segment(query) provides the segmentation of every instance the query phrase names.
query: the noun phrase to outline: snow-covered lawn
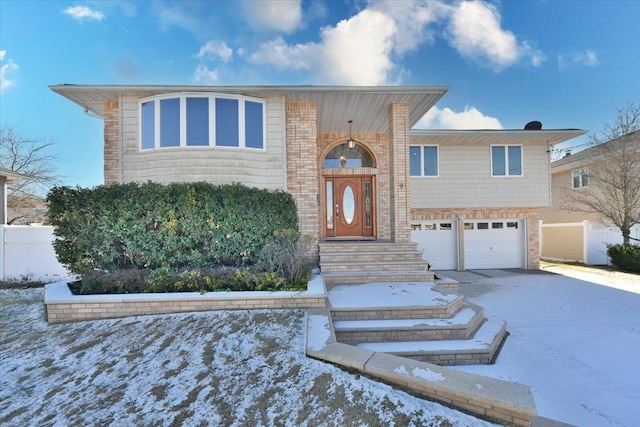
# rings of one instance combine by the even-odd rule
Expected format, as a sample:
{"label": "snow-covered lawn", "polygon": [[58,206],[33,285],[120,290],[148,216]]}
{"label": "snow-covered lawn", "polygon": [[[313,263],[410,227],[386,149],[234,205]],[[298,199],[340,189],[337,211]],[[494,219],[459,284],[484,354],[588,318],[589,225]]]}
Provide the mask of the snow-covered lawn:
{"label": "snow-covered lawn", "polygon": [[[459,367],[457,369],[529,385],[532,389],[539,415],[583,427],[640,426],[640,276],[627,274],[600,274],[572,269],[570,277],[544,274],[514,275],[509,277],[485,279],[460,285],[460,290],[471,301],[485,308],[486,313],[507,320],[509,335],[495,365]],[[631,292],[614,288],[614,286],[635,291]],[[599,281],[601,285],[587,280]]]}
{"label": "snow-covered lawn", "polygon": [[286,310],[226,311],[138,317],[57,325],[50,325],[44,320],[43,289],[0,290],[0,425],[40,426],[97,425],[127,426],[212,425],[237,426],[335,426],[378,425],[417,426],[486,426],[490,424],[454,410],[412,396],[388,386],[306,357],[304,353],[304,310]]}

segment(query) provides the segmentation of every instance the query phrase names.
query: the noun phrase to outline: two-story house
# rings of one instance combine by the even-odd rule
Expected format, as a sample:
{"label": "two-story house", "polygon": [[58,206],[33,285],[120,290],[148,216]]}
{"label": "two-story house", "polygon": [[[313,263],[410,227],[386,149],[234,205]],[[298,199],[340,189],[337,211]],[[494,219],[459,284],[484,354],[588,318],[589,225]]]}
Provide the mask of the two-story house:
{"label": "two-story house", "polygon": [[[291,192],[298,207],[300,232],[313,236],[318,243],[317,254],[322,272],[335,271],[335,258],[345,258],[340,268],[352,276],[358,268],[346,247],[359,253],[378,246],[380,252],[415,251],[416,243],[423,252],[423,257],[434,270],[508,267],[539,268],[539,208],[550,204],[550,147],[584,133],[580,130],[483,130],[475,131],[411,130],[447,91],[448,87],[334,87],[312,86],[114,86],[62,84],[50,88],[104,120],[105,183],[203,181],[219,184],[237,182],[256,187]],[[407,264],[405,270],[420,270],[427,264]],[[332,261],[322,257],[332,249]],[[378,271],[392,268],[378,264]]]}

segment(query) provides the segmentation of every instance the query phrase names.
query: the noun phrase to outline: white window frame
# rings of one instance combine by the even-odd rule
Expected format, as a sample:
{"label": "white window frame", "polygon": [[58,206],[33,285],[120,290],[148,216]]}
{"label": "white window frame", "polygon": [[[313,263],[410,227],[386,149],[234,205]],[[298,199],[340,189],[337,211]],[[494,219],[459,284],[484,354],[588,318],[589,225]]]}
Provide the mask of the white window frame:
{"label": "white window frame", "polygon": [[[589,168],[587,167],[583,167],[581,168],[577,168],[572,170],[571,177],[571,183],[572,189],[576,189],[585,188],[589,187]],[[578,179],[579,181],[578,186],[575,185],[574,176],[575,173],[578,173]],[[587,178],[587,183],[588,184],[584,185],[584,179],[585,175]]]}
{"label": "white window frame", "polygon": [[[524,152],[523,145],[519,144],[492,144],[490,147],[490,156],[491,162],[490,167],[491,177],[500,178],[506,178],[510,177],[514,178],[523,177],[524,175]],[[493,148],[495,147],[504,147],[505,151],[505,175],[494,175],[494,165]],[[509,163],[509,147],[520,147],[520,174],[510,174]]]}
{"label": "white window frame", "polygon": [[[244,96],[214,93],[192,92],[176,92],[178,93],[162,94],[144,98],[138,99],[138,115],[139,119],[138,130],[138,151],[147,152],[151,150],[184,148],[193,149],[212,147],[223,149],[237,149],[257,151],[266,151],[267,147],[266,128],[266,103],[265,99]],[[238,146],[220,146],[216,144],[215,102],[216,98],[238,100]],[[186,102],[187,98],[208,98],[209,140],[207,145],[187,145],[187,115]],[[165,99],[179,99],[180,108],[179,123],[180,142],[178,146],[160,147],[160,101]],[[245,101],[262,104],[262,148],[246,147],[245,135]],[[154,101],[154,147],[148,148],[142,148],[142,104]]]}
{"label": "white window frame", "polygon": [[[409,155],[410,157],[410,149],[415,147],[420,149],[420,175],[410,175],[411,178],[438,178],[440,175],[440,152],[439,145],[433,144],[423,144],[419,145],[410,145],[409,150]],[[436,162],[437,174],[433,175],[424,175],[424,147],[436,147]],[[409,157],[409,163],[410,165],[411,160]]]}

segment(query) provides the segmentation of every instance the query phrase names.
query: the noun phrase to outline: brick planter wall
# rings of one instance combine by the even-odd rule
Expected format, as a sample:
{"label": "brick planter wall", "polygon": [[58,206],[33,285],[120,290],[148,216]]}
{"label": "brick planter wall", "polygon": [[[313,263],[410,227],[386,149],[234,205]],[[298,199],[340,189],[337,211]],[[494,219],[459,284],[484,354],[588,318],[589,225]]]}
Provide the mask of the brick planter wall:
{"label": "brick planter wall", "polygon": [[73,295],[65,282],[50,284],[45,286],[45,301],[48,323],[56,323],[144,315],[217,310],[256,309],[312,308],[326,306],[326,293],[322,276],[316,276],[309,282],[307,291],[263,292],[216,292],[201,294],[195,292],[181,293],[110,295]]}

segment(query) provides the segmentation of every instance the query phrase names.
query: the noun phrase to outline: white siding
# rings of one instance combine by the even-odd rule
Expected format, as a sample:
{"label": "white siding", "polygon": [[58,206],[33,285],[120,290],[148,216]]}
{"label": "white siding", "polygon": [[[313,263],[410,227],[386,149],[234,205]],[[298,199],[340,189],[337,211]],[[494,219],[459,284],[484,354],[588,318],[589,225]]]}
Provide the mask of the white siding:
{"label": "white siding", "polygon": [[138,96],[126,96],[121,99],[122,165],[122,182],[145,182],[149,180],[161,183],[206,181],[216,184],[237,183],[274,190],[286,188],[286,172],[285,168],[286,156],[286,129],[283,97],[273,97],[266,99],[266,151],[246,149],[207,147],[179,147],[140,151],[139,139]]}
{"label": "white siding", "polygon": [[548,146],[544,143],[522,145],[523,153],[523,175],[510,177],[491,177],[491,140],[485,143],[465,144],[439,144],[439,178],[411,178],[411,192],[412,208],[458,208],[467,207],[490,208],[513,207],[533,207],[548,206],[550,199],[550,179]]}

